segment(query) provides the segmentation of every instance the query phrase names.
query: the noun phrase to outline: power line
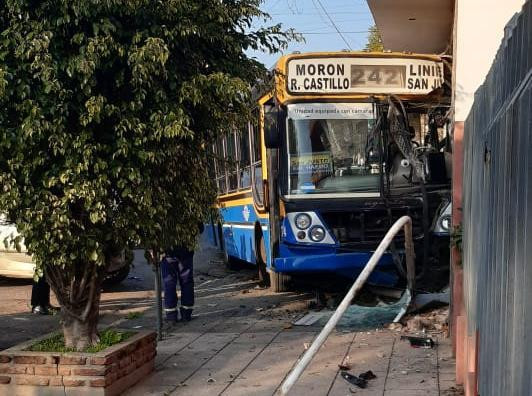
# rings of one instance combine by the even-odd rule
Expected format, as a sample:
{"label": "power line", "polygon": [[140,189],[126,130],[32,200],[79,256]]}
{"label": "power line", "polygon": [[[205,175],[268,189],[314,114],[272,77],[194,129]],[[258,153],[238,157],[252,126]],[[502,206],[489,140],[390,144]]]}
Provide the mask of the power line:
{"label": "power line", "polygon": [[[318,24],[318,21],[310,21],[306,23],[296,24],[298,25],[293,27],[297,30],[315,31],[319,31],[328,30],[333,27],[328,23],[326,24],[328,25]],[[336,23],[340,25],[342,23],[349,23],[351,27],[355,22],[361,22],[360,20],[352,19],[339,19],[341,20],[336,20]]]}
{"label": "power line", "polygon": [[318,6],[315,1],[316,0],[312,0],[312,3],[317,12],[317,14],[324,24],[325,26],[329,27],[333,27],[328,21],[322,14],[323,14],[320,10]]}
{"label": "power line", "polygon": [[[312,16],[321,15],[321,13],[307,12],[300,12],[296,13],[290,12],[276,12],[274,13],[269,13],[269,15],[274,16]],[[368,12],[362,11],[359,12],[355,11],[339,11],[337,12],[329,12],[330,15],[345,15],[349,14],[358,15],[368,15]]]}
{"label": "power line", "polygon": [[347,46],[349,50],[353,50],[352,49],[350,45],[346,39],[340,31],[332,19],[330,15],[329,15],[321,2],[321,0],[316,0],[330,21],[333,26],[344,42]]}
{"label": "power line", "polygon": [[[337,34],[367,34],[367,31],[341,31],[335,30],[337,31],[327,32],[297,32],[301,34],[314,35],[318,35]],[[353,49],[351,48],[350,48],[348,49]]]}
{"label": "power line", "polygon": [[270,3],[270,5],[266,11],[267,13],[270,10],[275,9],[275,8],[279,3],[282,0],[276,0],[276,1],[272,6]]}

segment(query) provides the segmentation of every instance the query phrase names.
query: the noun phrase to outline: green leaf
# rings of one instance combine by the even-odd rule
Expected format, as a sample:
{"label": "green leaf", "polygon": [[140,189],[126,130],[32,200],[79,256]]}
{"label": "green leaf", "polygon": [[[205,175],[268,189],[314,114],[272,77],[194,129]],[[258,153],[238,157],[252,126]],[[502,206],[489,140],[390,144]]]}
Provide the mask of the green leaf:
{"label": "green leaf", "polygon": [[91,212],[89,216],[92,223],[95,224],[100,220],[100,217],[98,213],[96,212]]}

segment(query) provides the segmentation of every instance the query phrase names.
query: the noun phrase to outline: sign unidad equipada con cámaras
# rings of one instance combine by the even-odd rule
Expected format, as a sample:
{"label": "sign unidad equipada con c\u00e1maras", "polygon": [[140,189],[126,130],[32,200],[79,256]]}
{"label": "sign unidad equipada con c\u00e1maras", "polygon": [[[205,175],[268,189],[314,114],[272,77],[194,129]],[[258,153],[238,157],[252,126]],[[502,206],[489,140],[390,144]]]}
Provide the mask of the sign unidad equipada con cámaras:
{"label": "sign unidad equipada con c\u00e1maras", "polygon": [[350,57],[340,57],[336,58],[297,58],[288,60],[287,81],[287,89],[290,94],[324,93],[339,94],[343,93],[394,94],[427,94],[436,89],[441,87],[443,83],[443,63],[434,61],[408,58],[372,58]]}

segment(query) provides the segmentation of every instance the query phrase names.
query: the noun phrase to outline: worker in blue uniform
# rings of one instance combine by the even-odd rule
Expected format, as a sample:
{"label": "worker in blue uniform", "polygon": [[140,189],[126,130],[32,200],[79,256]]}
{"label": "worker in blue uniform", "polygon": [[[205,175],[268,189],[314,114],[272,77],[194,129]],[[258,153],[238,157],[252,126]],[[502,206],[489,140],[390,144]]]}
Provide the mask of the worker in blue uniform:
{"label": "worker in blue uniform", "polygon": [[[179,308],[179,313],[182,321],[190,321],[192,317],[192,313],[194,305],[194,292],[193,261],[194,251],[186,248],[179,247],[168,250],[164,258],[161,263],[161,269],[164,286],[164,309],[167,321],[172,322],[177,322],[179,318],[178,315],[178,300],[176,288],[179,281],[181,291],[181,304]],[[199,224],[199,234],[203,232],[203,224]]]}

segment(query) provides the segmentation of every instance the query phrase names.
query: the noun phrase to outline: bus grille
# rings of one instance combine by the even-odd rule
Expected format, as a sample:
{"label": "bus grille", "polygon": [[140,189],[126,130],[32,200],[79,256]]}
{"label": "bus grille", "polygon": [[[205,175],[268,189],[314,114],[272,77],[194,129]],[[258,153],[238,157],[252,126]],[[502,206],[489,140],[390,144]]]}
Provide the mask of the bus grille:
{"label": "bus grille", "polygon": [[[391,220],[387,208],[377,209],[376,208],[351,211],[337,211],[321,212],[321,215],[327,225],[341,245],[350,246],[354,245],[372,248],[376,247],[394,222],[402,216],[407,215],[412,218],[413,228],[413,238],[420,238],[423,236],[422,215],[422,208],[403,207],[391,209]],[[394,240],[399,243],[404,240],[404,233],[399,233]]]}

